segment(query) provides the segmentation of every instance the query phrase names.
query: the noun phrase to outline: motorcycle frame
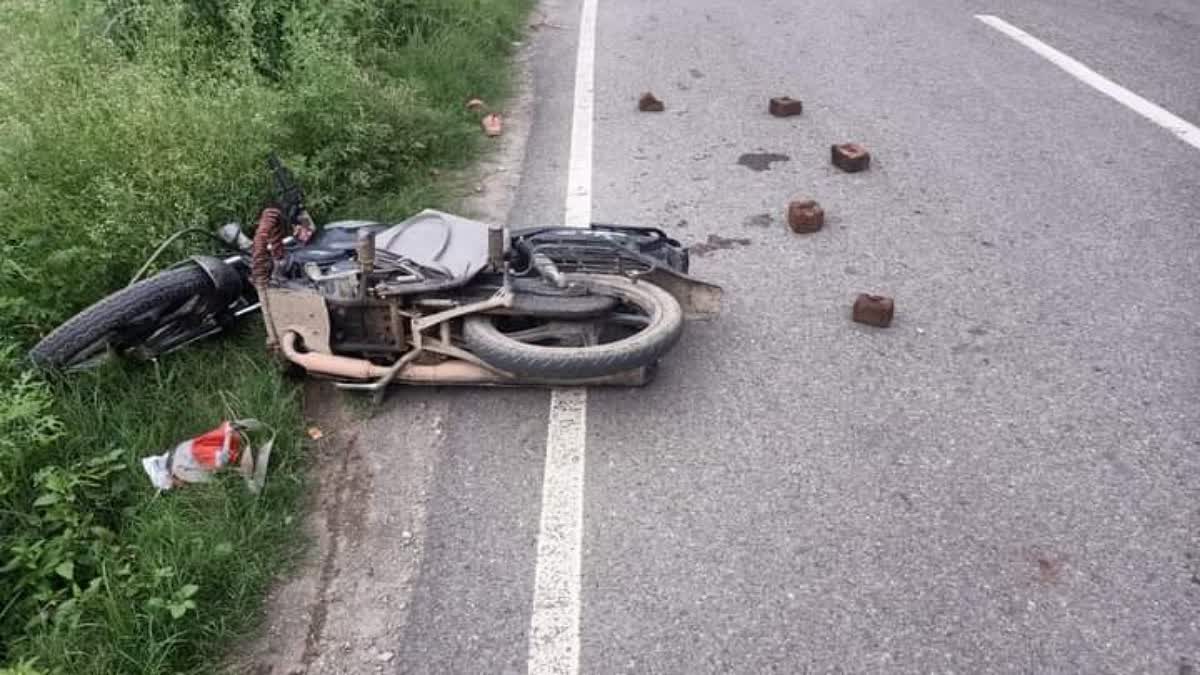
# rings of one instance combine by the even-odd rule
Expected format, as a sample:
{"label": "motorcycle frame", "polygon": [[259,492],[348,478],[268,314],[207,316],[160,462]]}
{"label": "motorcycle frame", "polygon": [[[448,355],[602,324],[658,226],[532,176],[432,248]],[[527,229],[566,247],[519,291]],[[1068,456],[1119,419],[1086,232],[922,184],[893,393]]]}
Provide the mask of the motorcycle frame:
{"label": "motorcycle frame", "polygon": [[[328,298],[314,289],[271,287],[258,289],[268,333],[276,341],[285,358],[313,374],[333,378],[339,388],[370,392],[379,400],[389,384],[578,386],[583,385],[639,386],[647,383],[652,375],[652,366],[602,377],[561,380],[522,378],[489,365],[473,354],[453,344],[452,322],[466,316],[512,308],[514,295],[509,269],[504,256],[509,234],[505,228],[494,227],[489,230],[489,255],[491,272],[502,276],[502,284],[489,298],[461,304],[451,297],[372,296],[364,292],[362,282],[357,298]],[[653,265],[647,270],[621,273],[636,282],[652,283],[671,293],[679,302],[687,319],[706,319],[718,314],[722,289],[661,265]],[[340,321],[346,321],[350,312],[356,312],[365,342],[344,341],[334,344],[332,303]],[[369,278],[374,257],[373,242],[360,252],[359,280]],[[367,358],[342,355],[338,351],[397,356],[392,363],[384,366]],[[368,324],[386,320],[385,330],[373,332]],[[426,354],[445,359],[433,364],[420,362]],[[366,314],[382,309],[387,318]],[[297,341],[303,341],[307,351],[297,349]]]}
{"label": "motorcycle frame", "polygon": [[[311,373],[335,379],[335,386],[341,389],[369,392],[379,397],[390,384],[522,386],[526,385],[549,386],[587,385],[640,386],[650,379],[649,369],[643,368],[603,377],[568,380],[521,378],[490,366],[471,353],[453,344],[452,321],[470,315],[512,306],[512,292],[507,283],[487,299],[459,305],[429,315],[401,307],[397,299],[366,301],[376,306],[385,303],[394,326],[405,326],[403,331],[393,330],[393,338],[402,352],[393,364],[381,365],[367,359],[335,354],[329,322],[313,322],[318,312],[329,317],[329,302],[318,292],[273,288],[265,289],[264,318],[279,337],[279,347],[285,358]],[[428,354],[446,357],[437,364],[417,363],[418,359]],[[296,345],[302,339],[307,347],[314,344],[328,349],[301,352]],[[383,343],[358,346],[383,350]],[[361,306],[365,301],[349,301],[348,307]]]}

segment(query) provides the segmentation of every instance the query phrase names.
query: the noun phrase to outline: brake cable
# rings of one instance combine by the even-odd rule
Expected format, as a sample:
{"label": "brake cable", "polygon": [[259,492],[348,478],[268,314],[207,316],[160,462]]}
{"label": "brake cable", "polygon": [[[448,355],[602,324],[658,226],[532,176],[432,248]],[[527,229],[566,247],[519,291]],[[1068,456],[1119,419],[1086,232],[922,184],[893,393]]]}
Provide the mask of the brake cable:
{"label": "brake cable", "polygon": [[133,277],[126,286],[131,286],[141,280],[143,276],[151,266],[166,249],[169,246],[185,234],[198,233],[206,236],[218,242],[229,249],[229,243],[208,231],[197,227],[189,227],[178,231],[168,236],[155,250]]}

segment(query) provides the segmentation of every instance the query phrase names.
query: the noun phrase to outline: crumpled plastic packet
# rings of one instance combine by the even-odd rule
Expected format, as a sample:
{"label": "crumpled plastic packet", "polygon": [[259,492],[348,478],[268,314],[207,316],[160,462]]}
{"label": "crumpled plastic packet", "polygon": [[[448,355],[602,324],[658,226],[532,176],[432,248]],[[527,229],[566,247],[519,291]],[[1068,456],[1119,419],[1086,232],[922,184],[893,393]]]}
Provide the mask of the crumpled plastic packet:
{"label": "crumpled plastic packet", "polygon": [[[224,420],[216,429],[181,442],[172,449],[162,454],[143,458],[142,465],[157,490],[165,491],[191,483],[209,482],[216,472],[227,466],[236,465],[251,492],[257,494],[263,487],[275,436],[274,430],[256,419]],[[250,444],[250,432],[270,432],[269,438],[256,449]]]}

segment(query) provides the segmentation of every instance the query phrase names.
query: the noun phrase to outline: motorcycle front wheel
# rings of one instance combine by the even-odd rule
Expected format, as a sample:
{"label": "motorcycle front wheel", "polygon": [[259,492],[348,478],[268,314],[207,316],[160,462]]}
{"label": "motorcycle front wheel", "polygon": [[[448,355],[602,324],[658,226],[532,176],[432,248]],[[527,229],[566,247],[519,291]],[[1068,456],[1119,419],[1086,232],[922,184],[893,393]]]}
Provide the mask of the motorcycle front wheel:
{"label": "motorcycle front wheel", "polygon": [[469,316],[464,320],[463,332],[468,348],[489,365],[520,377],[567,380],[606,376],[652,365],[675,344],[682,332],[683,312],[675,298],[666,291],[646,281],[635,282],[620,276],[583,274],[566,274],[568,282],[586,286],[592,293],[617,298],[621,304],[614,312],[593,321],[559,321],[539,322],[535,320],[488,315]]}
{"label": "motorcycle front wheel", "polygon": [[198,265],[187,265],[167,270],[109,295],[68,320],[42,339],[29,353],[31,360],[41,367],[60,370],[75,370],[97,365],[111,353],[135,347],[160,327],[160,320],[194,299],[205,297],[214,291],[213,282]]}

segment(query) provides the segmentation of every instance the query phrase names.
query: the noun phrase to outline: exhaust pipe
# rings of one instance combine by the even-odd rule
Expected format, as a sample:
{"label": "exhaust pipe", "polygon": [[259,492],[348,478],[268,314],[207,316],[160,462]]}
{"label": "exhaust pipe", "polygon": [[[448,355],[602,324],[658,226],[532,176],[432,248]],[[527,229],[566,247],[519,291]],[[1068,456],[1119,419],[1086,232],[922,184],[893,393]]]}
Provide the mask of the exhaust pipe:
{"label": "exhaust pipe", "polygon": [[366,360],[314,352],[300,352],[296,350],[297,332],[289,331],[283,336],[281,347],[286,358],[309,371],[333,376],[365,380],[382,378],[391,370],[384,366],[379,366]]}
{"label": "exhaust pipe", "polygon": [[310,372],[356,380],[375,380],[369,383],[340,383],[341,388],[378,390],[394,381],[414,384],[469,385],[614,386],[636,387],[647,384],[651,377],[651,368],[643,367],[610,375],[576,380],[559,380],[536,378],[519,378],[472,363],[459,360],[451,360],[432,365],[410,363],[411,353],[392,366],[380,366],[363,359],[313,352],[299,352],[296,348],[298,333],[287,330],[281,342],[281,348],[286,358]]}

